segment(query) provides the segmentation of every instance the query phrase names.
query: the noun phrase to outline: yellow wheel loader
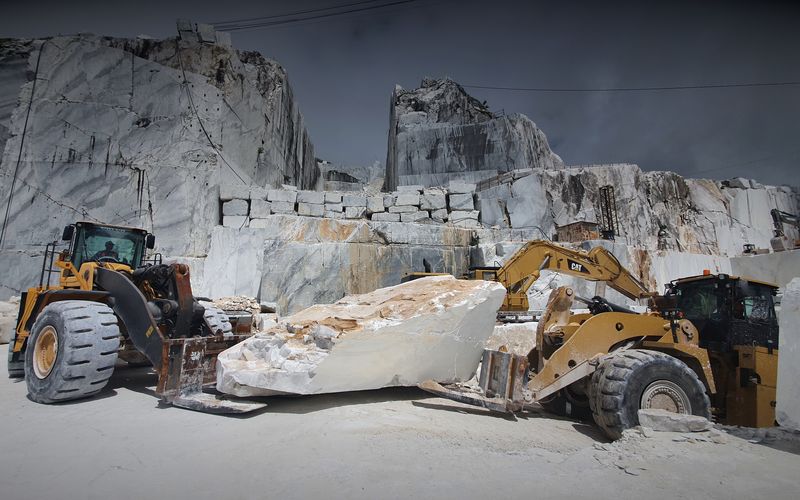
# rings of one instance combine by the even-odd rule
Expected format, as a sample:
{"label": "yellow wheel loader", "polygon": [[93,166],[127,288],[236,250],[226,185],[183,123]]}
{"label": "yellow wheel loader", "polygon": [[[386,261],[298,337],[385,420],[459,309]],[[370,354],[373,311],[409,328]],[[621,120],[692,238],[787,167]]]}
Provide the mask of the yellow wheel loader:
{"label": "yellow wheel loader", "polygon": [[[777,290],[776,285],[723,274],[698,276],[671,281],[664,296],[651,295],[611,254],[599,247],[586,252],[567,249],[547,242],[530,242],[503,266],[492,271],[493,277],[504,283],[512,294],[526,290],[544,268],[601,281],[606,279],[611,287],[632,298],[650,297],[651,312],[640,314],[599,297],[587,299],[577,297],[571,288],[563,287],[553,291],[537,327],[535,348],[526,356],[491,350],[483,352],[478,391],[460,385],[443,386],[430,380],[419,386],[437,395],[503,412],[520,412],[537,402],[552,412],[580,418],[590,416],[611,439],[619,438],[624,430],[638,425],[638,409],[654,408],[712,418],[728,424],[760,427],[774,425],[778,330],[773,298]],[[570,311],[576,298],[587,305],[590,313],[574,314]],[[521,297],[508,294],[505,306],[511,308],[523,302]]]}
{"label": "yellow wheel loader", "polygon": [[[203,387],[216,381],[216,354],[242,340],[245,336],[235,335],[224,312],[193,296],[188,265],[180,264],[163,265],[159,254],[145,261],[145,250],[154,248],[155,236],[141,229],[85,222],[79,222],[65,227],[61,240],[68,242],[68,248],[56,254],[57,241],[46,246],[39,285],[23,292],[14,337],[9,347],[8,370],[11,377],[25,377],[30,399],[40,403],[54,403],[93,396],[105,388],[119,358],[134,363],[149,362],[158,374],[157,395],[173,405],[215,413],[240,413],[262,408],[265,404],[242,400],[229,400],[202,391]],[[59,273],[58,285],[50,285],[50,273]]]}

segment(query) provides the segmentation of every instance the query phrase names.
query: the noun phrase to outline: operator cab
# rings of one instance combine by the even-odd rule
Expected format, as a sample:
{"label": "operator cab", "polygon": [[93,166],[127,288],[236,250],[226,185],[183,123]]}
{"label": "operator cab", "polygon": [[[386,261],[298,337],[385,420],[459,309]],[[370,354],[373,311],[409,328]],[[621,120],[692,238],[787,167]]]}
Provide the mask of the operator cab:
{"label": "operator cab", "polygon": [[94,261],[124,264],[134,269],[141,267],[145,250],[154,248],[155,239],[153,235],[142,229],[120,226],[114,226],[83,221],[66,226],[61,239],[70,241],[70,246],[68,252],[68,258],[78,270],[84,262]]}
{"label": "operator cab", "polygon": [[754,345],[772,349],[778,347],[778,324],[773,301],[779,287],[773,284],[724,274],[714,275],[709,274],[676,280],[667,285],[666,297],[676,297],[676,307],[682,317],[691,321],[699,330],[699,346],[710,350],[726,352],[738,345]]}

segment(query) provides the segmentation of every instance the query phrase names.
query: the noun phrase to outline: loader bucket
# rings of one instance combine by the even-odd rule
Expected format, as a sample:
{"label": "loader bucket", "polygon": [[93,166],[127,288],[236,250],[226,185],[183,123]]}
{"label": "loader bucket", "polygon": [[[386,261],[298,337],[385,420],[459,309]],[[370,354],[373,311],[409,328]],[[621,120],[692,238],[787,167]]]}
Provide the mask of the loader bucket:
{"label": "loader bucket", "polygon": [[249,335],[163,339],[163,354],[156,393],[166,402],[176,406],[209,413],[226,414],[246,413],[267,407],[266,403],[234,398],[203,391],[204,387],[211,390],[216,384],[216,363],[219,353],[249,337]]}
{"label": "loader bucket", "polygon": [[521,411],[525,405],[525,399],[524,391],[527,385],[529,364],[527,357],[504,352],[486,349],[483,354],[481,365],[479,381],[479,388],[458,384],[444,386],[430,379],[418,385],[421,389],[436,395],[464,403],[489,409],[496,412],[511,413]]}

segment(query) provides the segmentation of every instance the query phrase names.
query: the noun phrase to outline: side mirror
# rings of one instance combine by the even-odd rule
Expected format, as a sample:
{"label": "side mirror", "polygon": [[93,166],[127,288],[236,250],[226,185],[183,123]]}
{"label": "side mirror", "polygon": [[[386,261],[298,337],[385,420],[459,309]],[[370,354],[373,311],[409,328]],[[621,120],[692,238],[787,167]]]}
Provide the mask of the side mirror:
{"label": "side mirror", "polygon": [[147,249],[153,249],[155,246],[155,235],[150,233],[149,232],[146,236],[145,241],[145,245]]}
{"label": "side mirror", "polygon": [[72,238],[74,233],[75,227],[74,225],[67,225],[66,227],[65,225],[62,235],[62,240],[65,241],[71,241]]}

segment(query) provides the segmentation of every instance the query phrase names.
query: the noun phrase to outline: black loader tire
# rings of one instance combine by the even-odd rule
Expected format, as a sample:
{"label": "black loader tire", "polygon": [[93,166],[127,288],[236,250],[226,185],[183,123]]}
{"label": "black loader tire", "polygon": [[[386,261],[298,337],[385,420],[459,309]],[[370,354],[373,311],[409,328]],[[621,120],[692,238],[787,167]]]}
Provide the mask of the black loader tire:
{"label": "black loader tire", "polygon": [[[117,318],[111,308],[101,303],[76,300],[68,300],[50,304],[43,309],[35,321],[28,340],[25,358],[25,376],[30,399],[40,403],[54,403],[88,397],[96,394],[105,387],[113,372],[119,349],[120,335]],[[43,341],[57,337],[57,346],[53,349],[56,358],[50,363],[40,360],[34,360],[34,356],[42,357],[44,350],[37,350],[37,343],[41,336]],[[41,368],[51,367],[45,374]]]}
{"label": "black loader tire", "polygon": [[693,370],[679,359],[661,352],[648,350],[629,349],[604,356],[592,377],[589,388],[589,401],[595,423],[612,439],[619,439],[622,435],[623,431],[639,425],[638,410],[656,400],[649,397],[644,401],[643,396],[650,395],[675,404],[675,409],[665,408],[671,411],[683,412],[711,419],[710,402],[704,385]]}
{"label": "black loader tire", "polygon": [[229,336],[233,335],[233,330],[227,314],[219,308],[210,305],[202,304],[205,309],[204,318],[211,329],[211,336],[223,335],[224,336]]}

